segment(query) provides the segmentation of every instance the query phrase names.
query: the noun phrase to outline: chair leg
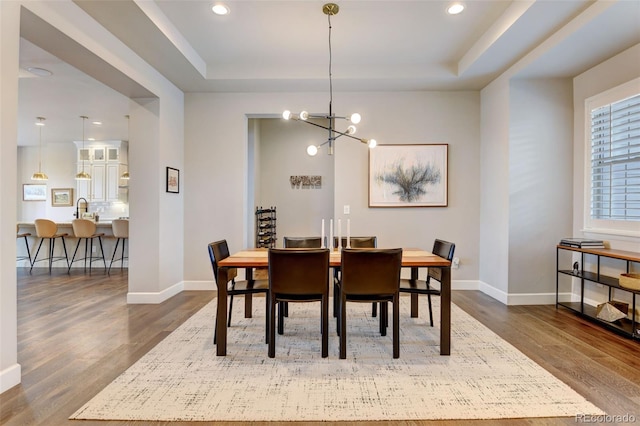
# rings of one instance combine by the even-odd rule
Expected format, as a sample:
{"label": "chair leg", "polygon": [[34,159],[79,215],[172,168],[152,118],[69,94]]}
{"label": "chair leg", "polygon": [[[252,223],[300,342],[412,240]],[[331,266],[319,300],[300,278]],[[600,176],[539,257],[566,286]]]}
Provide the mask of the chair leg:
{"label": "chair leg", "polygon": [[278,334],[283,335],[284,333],[284,320],[286,308],[286,302],[278,302],[278,321],[277,328]]}
{"label": "chair leg", "polygon": [[380,314],[379,329],[381,336],[386,336],[386,332],[388,317],[388,303],[386,302],[380,302]]}
{"label": "chair leg", "polygon": [[275,358],[275,341],[276,337],[275,328],[276,324],[275,323],[275,311],[277,302],[274,296],[275,295],[271,295],[272,300],[270,300],[269,307],[268,318],[269,316],[269,325],[268,329],[269,333],[268,346],[268,358]]}
{"label": "chair leg", "polygon": [[227,327],[230,327],[231,325],[232,312],[233,308],[233,302],[234,296],[233,294],[228,298],[230,298],[229,311]]}
{"label": "chair leg", "polygon": [[[121,239],[119,237],[116,241],[116,246],[115,246],[111,261],[107,272],[109,274],[117,252],[118,246],[120,242]],[[124,240],[123,243],[124,245]]]}
{"label": "chair leg", "polygon": [[432,328],[434,325],[433,318],[432,305],[431,298],[431,294],[427,294],[428,298],[428,302],[429,314],[430,324]]}
{"label": "chair leg", "polygon": [[322,320],[321,318],[322,324],[322,341],[321,345],[322,349],[322,357],[324,358],[328,357],[328,338],[329,306],[328,295],[323,295],[321,302],[321,306],[322,314],[321,312]]}
{"label": "chair leg", "polygon": [[340,328],[339,351],[339,359],[346,359],[346,314],[346,297],[341,293],[340,308],[339,314]]}
{"label": "chair leg", "polygon": [[53,254],[55,250],[55,238],[49,238],[49,274],[53,273],[52,272],[53,256]]}
{"label": "chair leg", "polygon": [[30,273],[32,272],[33,267],[35,263],[41,247],[44,240],[45,239],[41,238],[35,255],[31,264]]}
{"label": "chair leg", "polygon": [[61,236],[62,243],[63,245],[63,249],[65,254],[65,258],[66,260],[67,266],[69,266],[69,262],[68,255],[66,247],[65,239],[64,236]]}
{"label": "chair leg", "polygon": [[103,262],[105,271],[105,273],[107,269],[106,260],[104,254],[104,252],[102,240],[100,236],[98,236],[98,239],[101,251]]}
{"label": "chair leg", "polygon": [[122,239],[122,247],[121,264],[121,271],[123,270],[124,264],[125,254],[125,250],[126,238]]}
{"label": "chair leg", "polygon": [[265,309],[265,343],[268,344],[269,342],[269,309],[270,303],[269,305],[270,300],[269,295],[267,292],[265,295],[265,300],[266,304]]}
{"label": "chair leg", "polygon": [[372,304],[372,317],[376,317],[377,315],[377,304],[378,303],[374,302]]}
{"label": "chair leg", "polygon": [[399,295],[400,294],[396,293],[393,298],[393,354],[393,358],[399,358],[400,354],[399,339]]}
{"label": "chair leg", "polygon": [[24,236],[25,246],[26,244],[26,249],[28,254],[28,258],[31,266],[32,262],[32,260],[29,247],[28,240],[27,236]]}
{"label": "chair leg", "polygon": [[70,273],[70,268],[71,270],[72,265],[75,260],[76,255],[81,242],[81,239],[78,240],[78,241],[72,257],[71,261],[68,266],[68,273]]}

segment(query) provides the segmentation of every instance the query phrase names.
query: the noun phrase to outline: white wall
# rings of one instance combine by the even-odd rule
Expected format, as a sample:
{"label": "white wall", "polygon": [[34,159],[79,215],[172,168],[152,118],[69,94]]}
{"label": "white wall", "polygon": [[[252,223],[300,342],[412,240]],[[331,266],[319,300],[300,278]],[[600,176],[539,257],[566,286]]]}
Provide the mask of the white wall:
{"label": "white wall", "polygon": [[17,358],[17,294],[15,261],[16,251],[15,239],[7,237],[13,235],[16,226],[17,174],[17,122],[18,88],[20,3],[1,1],[0,6],[0,185],[3,189],[3,195],[0,200],[0,272],[0,393],[19,383],[21,378],[21,368]]}
{"label": "white wall", "polygon": [[[15,229],[17,206],[17,115],[20,21],[20,8],[25,7],[54,27],[156,95],[155,106],[132,102],[130,139],[138,146],[130,145],[130,195],[131,233],[128,301],[134,303],[158,303],[181,290],[184,264],[183,196],[164,193],[165,167],[169,165],[184,170],[183,144],[184,126],[183,94],[173,85],[114,36],[108,32],[71,1],[16,1],[12,2],[0,2],[0,72],[1,105],[0,114],[0,148],[2,167],[0,171],[0,184],[4,190],[0,212],[0,225],[3,236],[12,235]],[[16,280],[15,263],[16,243],[14,239],[3,238],[0,244],[0,308],[0,342],[0,392],[20,382],[20,367],[17,363],[16,318]]]}
{"label": "white wall", "polygon": [[537,303],[551,303],[555,301],[555,244],[563,237],[571,236],[572,205],[572,114],[572,84],[570,79],[515,80],[510,83],[509,190],[509,253],[508,290],[510,300],[517,300],[519,294],[527,296],[526,303],[534,303],[533,293],[537,293]]}
{"label": "white wall", "polygon": [[[381,143],[449,143],[449,208],[368,208],[368,150],[362,143],[339,139],[335,152],[335,172],[334,219],[344,218],[343,205],[349,204],[351,208],[352,234],[374,234],[378,236],[380,246],[407,246],[430,248],[437,236],[457,243],[456,254],[461,260],[460,269],[453,272],[453,280],[474,280],[478,278],[479,200],[479,143],[480,121],[479,93],[475,92],[404,92],[400,93],[342,93],[334,95],[334,108],[341,113],[360,112],[364,118],[358,129],[358,135],[375,138]],[[211,270],[205,246],[216,239],[227,238],[231,252],[253,244],[253,227],[246,226],[247,213],[253,208],[247,195],[248,181],[248,115],[275,115],[286,109],[321,112],[327,109],[325,93],[233,94],[198,94],[185,95],[185,160],[192,180],[185,192],[185,205],[200,207],[185,210],[185,234],[189,237],[185,249],[185,281],[212,281]],[[279,205],[278,209],[296,207]],[[282,226],[279,214],[279,235]]]}
{"label": "white wall", "polygon": [[[284,236],[321,236],[321,220],[325,219],[328,234],[329,219],[333,218],[334,178],[334,157],[327,154],[325,145],[314,158],[306,154],[306,147],[310,144],[319,144],[326,140],[328,134],[325,130],[295,121],[286,121],[282,118],[260,119],[260,179],[259,204],[266,208],[276,205],[277,211],[277,246],[282,248]],[[293,175],[318,175],[322,177],[322,188],[293,188],[288,179]],[[356,142],[338,140],[339,144],[356,144]],[[366,148],[361,146],[361,155],[366,155]],[[346,223],[342,229],[346,230]]]}
{"label": "white wall", "polygon": [[[583,234],[585,213],[584,209],[585,201],[585,157],[587,153],[587,140],[585,118],[585,102],[588,98],[640,77],[640,43],[621,53],[576,77],[573,82],[573,123],[574,127],[573,148],[573,203],[574,207],[573,220],[573,234],[579,236]],[[612,247],[624,250],[640,252],[640,240],[635,238],[611,235],[600,234],[598,235],[587,235],[609,241]]]}

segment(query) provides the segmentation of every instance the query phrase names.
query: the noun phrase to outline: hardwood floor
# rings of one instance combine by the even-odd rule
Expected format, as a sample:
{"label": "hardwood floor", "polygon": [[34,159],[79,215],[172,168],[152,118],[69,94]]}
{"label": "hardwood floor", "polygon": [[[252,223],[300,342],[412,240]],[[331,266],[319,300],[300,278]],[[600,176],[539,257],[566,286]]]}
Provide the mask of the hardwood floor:
{"label": "hardwood floor", "polygon": [[[80,272],[69,274],[56,270],[51,277],[46,271],[29,274],[27,269],[18,269],[18,361],[22,367],[22,383],[0,395],[0,424],[5,425],[187,425],[183,422],[69,421],[70,415],[214,297],[216,292],[202,291],[186,291],[159,305],[126,305],[127,273],[118,271],[108,276],[96,272],[90,277]],[[640,422],[640,343],[611,333],[563,308],[557,309],[553,306],[506,306],[477,291],[454,291],[453,302],[610,415],[632,415]],[[573,417],[474,421],[431,421],[367,422],[366,425],[429,425],[434,424],[465,425],[547,425],[580,423]],[[344,422],[349,426],[358,426],[366,422]]]}

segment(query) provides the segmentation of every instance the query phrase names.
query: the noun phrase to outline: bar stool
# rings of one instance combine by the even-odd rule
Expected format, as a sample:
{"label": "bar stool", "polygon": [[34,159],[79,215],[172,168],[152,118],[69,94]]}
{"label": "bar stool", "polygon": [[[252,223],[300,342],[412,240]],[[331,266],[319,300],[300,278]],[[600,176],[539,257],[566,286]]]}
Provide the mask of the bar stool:
{"label": "bar stool", "polygon": [[[87,260],[89,260],[89,272],[91,275],[92,263],[101,259],[104,261],[105,273],[107,268],[103,249],[102,238],[105,233],[96,233],[97,226],[94,221],[86,219],[73,219],[72,224],[74,235],[78,240],[72,259],[68,267],[69,274],[73,263],[76,261],[84,260],[84,272],[86,272]],[[82,240],[85,240],[85,257],[81,259],[75,259],[77,252]],[[97,238],[98,240],[102,256],[93,256],[93,240]]]}
{"label": "bar stool", "polygon": [[[109,274],[114,261],[121,260],[121,271],[123,268],[125,259],[129,259],[125,255],[125,250],[126,240],[128,239],[129,223],[129,219],[117,219],[112,221],[112,228],[113,234],[117,239],[108,271]],[[118,248],[120,241],[122,241],[121,258],[115,259]]]}
{"label": "bar stool", "polygon": [[[65,260],[68,266],[68,258],[65,241],[64,237],[68,236],[68,233],[57,233],[57,224],[51,220],[45,219],[35,219],[35,228],[37,237],[41,239],[31,265],[30,273],[37,261],[49,260],[49,272],[51,275],[53,261]],[[49,239],[49,257],[45,259],[36,260],[43,242],[45,239]],[[55,241],[59,237],[62,241],[65,257],[60,256],[54,257]]]}
{"label": "bar stool", "polygon": [[27,256],[19,256],[17,257],[17,261],[24,260],[29,260],[30,267],[32,263],[32,259],[30,254],[30,250],[27,237],[31,236],[32,234],[28,232],[22,233],[19,232],[19,226],[17,223],[17,239],[24,238],[25,243],[27,252]]}

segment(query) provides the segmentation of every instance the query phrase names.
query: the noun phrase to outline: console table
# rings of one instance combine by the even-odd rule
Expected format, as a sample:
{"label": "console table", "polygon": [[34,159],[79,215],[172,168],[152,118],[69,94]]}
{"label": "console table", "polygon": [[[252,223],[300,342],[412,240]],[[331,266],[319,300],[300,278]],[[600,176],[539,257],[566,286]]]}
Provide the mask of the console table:
{"label": "console table", "polygon": [[[614,277],[601,274],[601,258],[615,259],[620,268],[619,273],[627,273],[632,272],[632,264],[640,265],[640,253],[604,248],[579,248],[557,245],[556,256],[557,273],[556,278],[556,307],[562,306],[593,320],[607,328],[631,338],[640,339],[640,324],[636,319],[636,296],[640,295],[640,291],[636,291],[621,287],[618,278],[619,274]],[[610,322],[599,319],[596,314],[596,307],[585,303],[585,285],[602,285],[608,287],[608,301],[612,300],[614,292],[624,292],[629,294],[632,300],[631,318],[627,312],[627,317],[615,322]],[[574,280],[579,280],[580,284],[579,301],[559,301],[560,287],[560,279],[562,275],[570,276]],[[580,266],[578,270],[571,269],[571,264],[561,270],[560,264],[561,251],[568,251],[580,254]],[[593,257],[596,271],[586,271],[584,267],[587,256]]]}

